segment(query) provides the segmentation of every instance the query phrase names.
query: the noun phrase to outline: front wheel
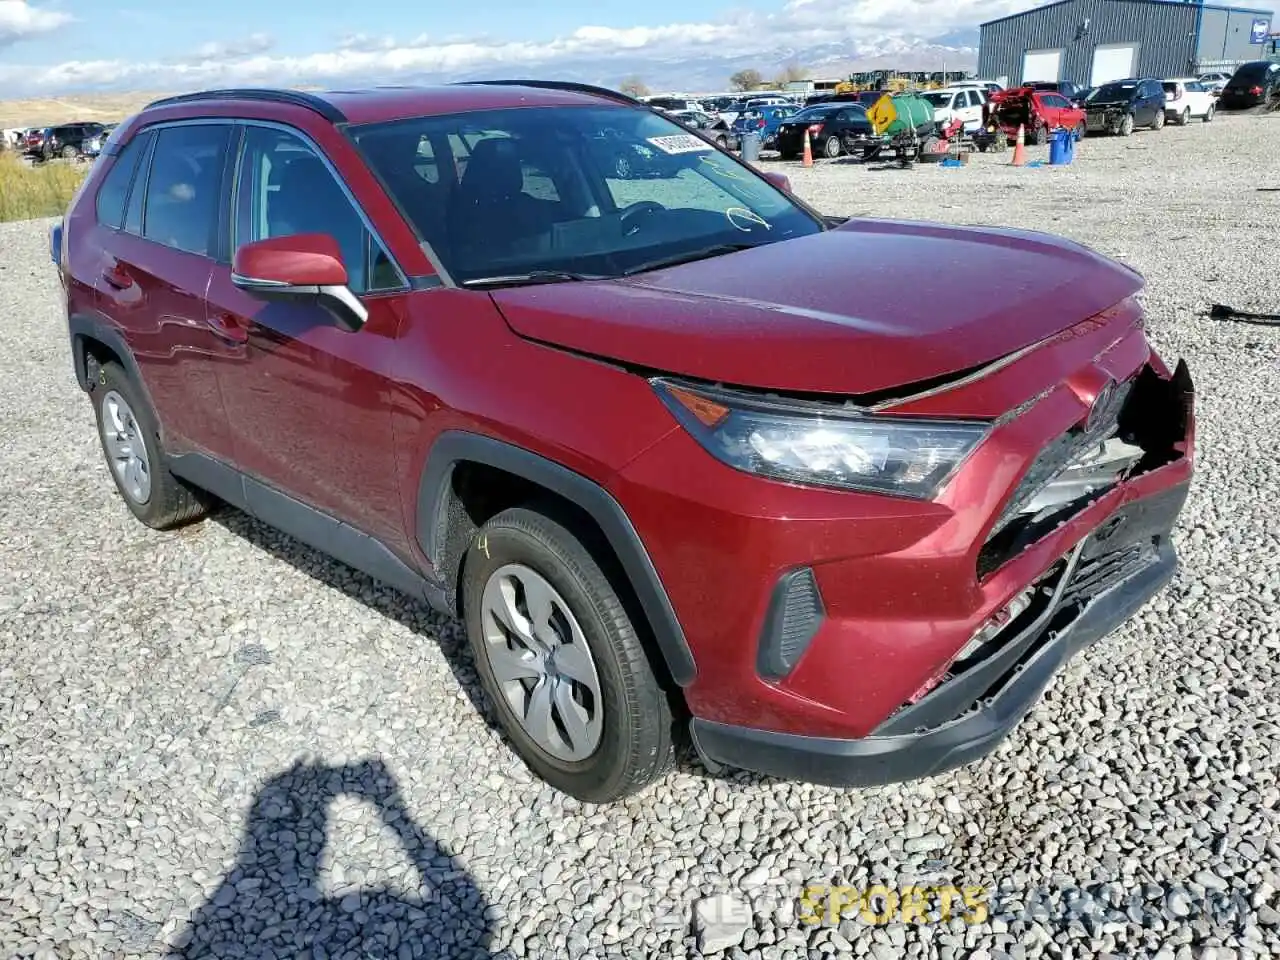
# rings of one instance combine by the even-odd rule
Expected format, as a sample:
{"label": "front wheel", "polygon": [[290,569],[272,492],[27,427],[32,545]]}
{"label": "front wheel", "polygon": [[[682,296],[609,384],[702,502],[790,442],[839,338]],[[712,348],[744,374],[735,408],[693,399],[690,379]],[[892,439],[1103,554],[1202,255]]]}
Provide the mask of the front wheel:
{"label": "front wheel", "polygon": [[1203,123],[1210,123],[1214,118],[1216,107],[1212,105],[1208,107],[1208,108],[1203,118]]}
{"label": "front wheel", "polygon": [[576,529],[580,526],[569,514],[552,506],[543,511],[521,506],[503,511],[482,526],[467,552],[463,576],[463,614],[478,673],[513,747],[533,772],[555,788],[584,802],[605,803],[636,793],[667,772],[674,759],[672,710],[640,636],[617,589]]}
{"label": "front wheel", "polygon": [[1125,137],[1131,136],[1134,131],[1135,121],[1133,114],[1130,113],[1125,115],[1120,124],[1118,130],[1119,135]]}
{"label": "front wheel", "polygon": [[1034,124],[1025,134],[1025,141],[1026,145],[1035,146],[1040,145],[1045,138],[1044,129],[1041,124]]}
{"label": "front wheel", "polygon": [[68,145],[63,147],[60,153],[61,157],[68,160],[76,158],[80,152],[75,146]]}

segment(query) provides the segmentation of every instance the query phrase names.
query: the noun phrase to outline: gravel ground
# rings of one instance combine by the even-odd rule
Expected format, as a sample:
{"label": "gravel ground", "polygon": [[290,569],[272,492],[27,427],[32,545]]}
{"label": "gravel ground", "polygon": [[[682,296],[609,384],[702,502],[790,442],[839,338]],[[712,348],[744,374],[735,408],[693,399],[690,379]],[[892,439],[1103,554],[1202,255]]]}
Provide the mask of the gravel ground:
{"label": "gravel ground", "polygon": [[[43,223],[0,225],[0,409],[8,410],[0,466],[0,957],[251,956],[361,957],[694,955],[724,947],[732,957],[921,956],[993,958],[1114,956],[1220,957],[1280,955],[1280,786],[1279,462],[1280,330],[1207,320],[1208,303],[1280,310],[1278,215],[1275,151],[1280,119],[1220,118],[1216,123],[1081,143],[1071,168],[1013,169],[1005,157],[976,156],[967,169],[864,169],[849,164],[785,165],[799,192],[827,212],[1003,224],[1061,232],[1135,265],[1148,276],[1151,335],[1167,357],[1187,356],[1200,391],[1200,474],[1177,541],[1186,565],[1175,582],[1131,623],[1072,663],[1005,745],[983,763],[923,783],[850,793],[741,775],[715,780],[690,762],[647,794],[610,808],[587,808],[533,782],[475,708],[476,685],[458,628],[231,511],[182,534],[156,535],[137,524],[117,499],[99,455],[90,407],[74,386]],[[985,887],[987,905],[938,922],[877,924],[853,911],[841,923],[806,923],[805,884]]]}

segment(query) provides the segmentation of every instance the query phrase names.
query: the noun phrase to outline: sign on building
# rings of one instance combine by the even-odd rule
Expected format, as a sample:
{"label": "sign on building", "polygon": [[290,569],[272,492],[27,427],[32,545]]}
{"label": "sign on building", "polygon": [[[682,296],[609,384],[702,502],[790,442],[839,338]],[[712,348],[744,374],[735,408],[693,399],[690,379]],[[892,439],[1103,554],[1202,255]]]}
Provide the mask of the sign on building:
{"label": "sign on building", "polygon": [[1252,21],[1250,40],[1251,44],[1263,44],[1267,40],[1270,27],[1270,20],[1259,18]]}

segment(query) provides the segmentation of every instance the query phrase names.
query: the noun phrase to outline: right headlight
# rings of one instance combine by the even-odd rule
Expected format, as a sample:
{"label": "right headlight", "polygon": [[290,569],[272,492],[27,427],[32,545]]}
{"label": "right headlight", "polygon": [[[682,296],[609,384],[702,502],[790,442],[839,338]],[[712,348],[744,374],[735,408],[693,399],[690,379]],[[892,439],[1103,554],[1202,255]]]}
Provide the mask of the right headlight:
{"label": "right headlight", "polygon": [[742,471],[791,482],[931,500],[991,429],[987,422],[875,416],[836,410],[657,378],[650,382],[680,422],[717,460]]}

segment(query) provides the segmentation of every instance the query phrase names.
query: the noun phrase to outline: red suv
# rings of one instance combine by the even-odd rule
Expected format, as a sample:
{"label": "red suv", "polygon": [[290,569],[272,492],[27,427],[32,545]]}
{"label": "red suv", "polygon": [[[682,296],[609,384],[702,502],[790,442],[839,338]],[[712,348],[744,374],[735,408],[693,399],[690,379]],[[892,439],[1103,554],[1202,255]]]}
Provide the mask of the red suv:
{"label": "red suv", "polygon": [[[1184,362],[1170,372],[1145,338],[1139,275],[1076,244],[1040,233],[821,216],[768,177],[637,101],[593,87],[525,81],[324,94],[263,90],[215,91],[157,101],[116,130],[51,241],[65,293],[76,376],[95,407],[109,470],[128,508],[149,527],[173,527],[224,501],[464,621],[481,678],[516,751],[551,785],[590,802],[621,798],[663,774],[685,729],[704,764],[849,786],[933,775],[983,755],[1013,728],[1069,656],[1124,622],[1175,572],[1171,531],[1193,475],[1192,385]],[[647,159],[619,171],[619,149]]]}

